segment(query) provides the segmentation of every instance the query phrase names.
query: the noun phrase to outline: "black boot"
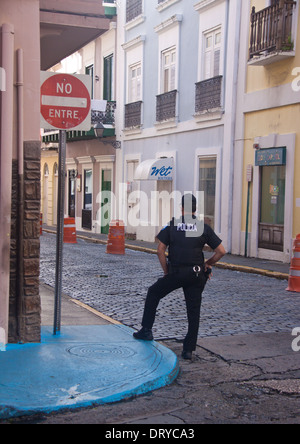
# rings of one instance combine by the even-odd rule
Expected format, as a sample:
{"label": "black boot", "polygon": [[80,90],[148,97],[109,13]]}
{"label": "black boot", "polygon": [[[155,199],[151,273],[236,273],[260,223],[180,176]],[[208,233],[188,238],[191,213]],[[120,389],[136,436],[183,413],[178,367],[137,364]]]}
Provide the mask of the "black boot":
{"label": "black boot", "polygon": [[147,341],[152,341],[153,339],[152,329],[148,329],[144,327],[142,327],[142,328],[140,331],[133,333],[133,336],[135,339]]}
{"label": "black boot", "polygon": [[186,360],[192,360],[192,352],[187,351],[183,350],[182,354],[182,358]]}

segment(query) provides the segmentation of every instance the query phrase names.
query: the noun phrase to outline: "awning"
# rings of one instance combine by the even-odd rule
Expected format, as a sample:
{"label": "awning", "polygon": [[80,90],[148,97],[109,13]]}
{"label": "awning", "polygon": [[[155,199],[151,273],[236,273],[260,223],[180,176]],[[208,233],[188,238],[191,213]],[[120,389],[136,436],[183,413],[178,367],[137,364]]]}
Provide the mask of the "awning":
{"label": "awning", "polygon": [[134,180],[160,180],[171,181],[173,180],[174,166],[174,162],[173,158],[161,158],[159,159],[150,159],[143,162],[138,166],[136,170]]}

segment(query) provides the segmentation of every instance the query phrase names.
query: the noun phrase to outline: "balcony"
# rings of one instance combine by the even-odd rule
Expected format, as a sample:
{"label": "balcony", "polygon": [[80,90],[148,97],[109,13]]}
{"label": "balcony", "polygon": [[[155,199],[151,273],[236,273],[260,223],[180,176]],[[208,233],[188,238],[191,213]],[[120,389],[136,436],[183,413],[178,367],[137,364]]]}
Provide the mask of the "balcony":
{"label": "balcony", "polygon": [[96,111],[92,109],[91,114],[91,120],[93,125],[97,123],[101,123],[104,125],[108,125],[115,126],[115,120],[116,102],[114,101],[107,101],[106,108],[104,112],[102,111]]}
{"label": "balcony", "polygon": [[137,101],[139,102],[130,103],[125,105],[125,129],[127,129],[140,128],[142,123],[141,124],[142,101]]}
{"label": "balcony", "polygon": [[284,59],[295,55],[292,35],[293,27],[293,19],[296,2],[287,0],[278,0],[275,4],[260,11],[256,12],[255,7],[252,8],[251,19],[250,44],[249,55],[249,64],[264,66]]}
{"label": "balcony", "polygon": [[222,101],[222,92],[223,76],[218,76],[196,83],[195,113],[198,116],[210,113],[215,113],[221,111]]}
{"label": "balcony", "polygon": [[174,90],[157,96],[156,107],[156,122],[159,123],[166,121],[171,121],[169,120],[175,121],[176,117],[177,101],[177,90]]}
{"label": "balcony", "polygon": [[143,11],[143,4],[142,0],[127,0],[126,7],[126,21],[127,23],[133,20],[137,17],[141,15]]}

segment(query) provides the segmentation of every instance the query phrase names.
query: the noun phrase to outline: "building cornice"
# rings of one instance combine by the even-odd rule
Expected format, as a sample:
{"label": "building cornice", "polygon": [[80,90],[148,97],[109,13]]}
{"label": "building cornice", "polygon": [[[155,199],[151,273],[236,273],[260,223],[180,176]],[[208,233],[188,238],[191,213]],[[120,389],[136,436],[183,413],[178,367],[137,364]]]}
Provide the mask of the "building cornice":
{"label": "building cornice", "polygon": [[224,1],[225,0],[202,0],[200,1],[194,5],[194,9],[197,11],[202,11],[205,9],[209,9],[207,8],[213,7]]}
{"label": "building cornice", "polygon": [[132,49],[132,48],[145,42],[146,38],[146,36],[145,35],[141,35],[137,37],[123,44],[122,43],[122,47],[126,52],[128,49]]}
{"label": "building cornice", "polygon": [[180,14],[176,14],[167,20],[161,23],[154,28],[155,32],[158,33],[162,32],[174,25],[179,23],[182,22],[183,18],[184,17]]}

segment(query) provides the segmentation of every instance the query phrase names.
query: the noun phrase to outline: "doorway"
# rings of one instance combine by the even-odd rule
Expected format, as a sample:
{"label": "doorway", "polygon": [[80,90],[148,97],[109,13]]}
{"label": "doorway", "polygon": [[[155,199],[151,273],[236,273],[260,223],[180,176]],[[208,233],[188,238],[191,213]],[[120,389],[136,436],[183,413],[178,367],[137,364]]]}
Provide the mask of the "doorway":
{"label": "doorway", "polygon": [[285,195],[286,169],[284,164],[279,166],[266,166],[260,167],[260,210],[259,233],[259,248],[263,248],[271,250],[283,251],[284,241],[284,231]]}
{"label": "doorway", "polygon": [[209,225],[213,229],[215,229],[215,223],[216,189],[216,181],[217,161],[217,157],[201,157],[200,160],[199,183],[199,191],[202,191],[204,194],[204,217],[205,223]]}

